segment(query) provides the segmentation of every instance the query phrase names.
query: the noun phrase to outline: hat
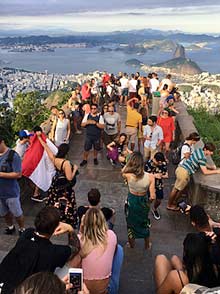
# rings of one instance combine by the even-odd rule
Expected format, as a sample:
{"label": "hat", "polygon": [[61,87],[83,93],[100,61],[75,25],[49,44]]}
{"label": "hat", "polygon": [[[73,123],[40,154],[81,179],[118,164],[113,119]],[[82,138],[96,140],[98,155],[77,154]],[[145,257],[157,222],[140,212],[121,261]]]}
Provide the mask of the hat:
{"label": "hat", "polygon": [[30,131],[26,130],[23,130],[19,131],[19,135],[18,133],[19,137],[29,137],[34,135],[28,132]]}

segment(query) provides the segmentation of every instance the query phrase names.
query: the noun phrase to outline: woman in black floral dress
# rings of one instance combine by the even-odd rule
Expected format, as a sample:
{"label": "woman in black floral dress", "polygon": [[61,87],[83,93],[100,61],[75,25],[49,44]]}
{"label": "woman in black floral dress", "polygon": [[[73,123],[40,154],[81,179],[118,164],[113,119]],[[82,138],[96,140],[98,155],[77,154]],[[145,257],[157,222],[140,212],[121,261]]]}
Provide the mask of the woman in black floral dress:
{"label": "woman in black floral dress", "polygon": [[77,228],[77,208],[76,204],[74,186],[76,182],[76,176],[78,173],[78,166],[65,159],[65,157],[69,150],[69,144],[61,144],[58,149],[58,153],[55,156],[41,136],[41,132],[38,132],[38,138],[40,142],[45,149],[49,157],[53,163],[56,169],[56,173],[53,179],[50,187],[48,191],[48,199],[46,205],[54,206],[59,209],[61,217],[61,221],[65,222],[71,225],[75,228]]}

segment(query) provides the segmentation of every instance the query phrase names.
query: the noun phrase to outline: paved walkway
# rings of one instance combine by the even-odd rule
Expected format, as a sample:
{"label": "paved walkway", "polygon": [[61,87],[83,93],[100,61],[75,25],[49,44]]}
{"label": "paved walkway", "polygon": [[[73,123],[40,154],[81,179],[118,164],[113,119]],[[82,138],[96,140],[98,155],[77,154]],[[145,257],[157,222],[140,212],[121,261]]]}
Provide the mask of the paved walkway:
{"label": "paved walkway", "polygon": [[[119,294],[126,294],[135,293],[142,294],[148,294],[155,293],[153,277],[154,261],[156,255],[161,253],[169,255],[175,254],[182,255],[182,243],[185,236],[191,229],[189,222],[188,217],[179,213],[170,212],[166,210],[167,196],[171,188],[171,184],[174,180],[174,170],[172,166],[169,166],[169,179],[165,181],[165,197],[160,210],[162,215],[161,220],[157,221],[150,215],[152,225],[151,230],[151,236],[153,245],[151,251],[145,251],[143,240],[138,240],[136,248],[132,249],[124,247],[125,256],[121,276],[120,289]],[[126,224],[124,214],[124,203],[127,196],[127,187],[123,182],[119,167],[112,167],[106,157],[104,149],[99,155],[99,166],[93,165],[93,159],[92,154],[86,167],[80,169],[80,175],[75,189],[76,193],[77,205],[87,204],[87,193],[92,188],[98,188],[102,196],[102,204],[106,206],[113,207],[116,211],[116,216],[115,231],[118,237],[118,242],[123,246],[127,243]],[[30,200],[30,196],[27,191],[24,197],[23,206],[26,218],[26,226],[33,225],[34,217],[39,210],[44,205],[35,203]],[[69,156],[70,160],[74,163],[79,164],[82,158],[83,151],[84,135],[74,135],[72,141]],[[6,236],[2,234],[4,226],[3,219],[0,223],[0,260],[16,242],[17,236]],[[122,120],[125,121],[125,109],[121,110]],[[61,243],[66,243],[65,238],[54,241]]]}

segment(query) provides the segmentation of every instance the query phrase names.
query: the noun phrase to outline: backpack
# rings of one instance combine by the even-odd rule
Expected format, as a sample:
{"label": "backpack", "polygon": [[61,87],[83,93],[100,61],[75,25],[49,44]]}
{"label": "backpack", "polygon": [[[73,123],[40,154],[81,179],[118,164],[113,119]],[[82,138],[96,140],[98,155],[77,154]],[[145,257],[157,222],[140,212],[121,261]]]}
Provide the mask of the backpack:
{"label": "backpack", "polygon": [[62,165],[61,163],[61,168],[59,171],[57,168],[56,173],[53,179],[53,185],[59,190],[63,190],[69,187],[70,186],[75,186],[76,182],[76,178],[79,174],[78,169],[75,174],[75,175],[71,181],[70,181],[67,179],[63,170],[63,166],[66,160],[63,160]]}
{"label": "backpack", "polygon": [[[13,172],[13,166],[12,168],[13,159],[15,152],[14,150],[10,149],[7,157],[4,161],[7,165],[5,167],[4,163],[1,168],[1,171],[8,172],[6,173]],[[9,164],[9,169],[8,167]],[[4,167],[4,171],[3,169]]]}
{"label": "backpack", "polygon": [[178,165],[183,158],[181,158],[181,150],[184,145],[189,147],[191,149],[190,145],[187,143],[181,143],[172,151],[171,156],[171,161],[173,165]]}

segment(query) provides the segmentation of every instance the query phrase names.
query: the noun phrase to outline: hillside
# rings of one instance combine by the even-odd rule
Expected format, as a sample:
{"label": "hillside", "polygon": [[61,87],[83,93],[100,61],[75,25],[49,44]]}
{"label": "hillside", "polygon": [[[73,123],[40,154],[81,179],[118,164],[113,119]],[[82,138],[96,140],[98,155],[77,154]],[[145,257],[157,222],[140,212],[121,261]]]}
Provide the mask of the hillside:
{"label": "hillside", "polygon": [[169,68],[172,72],[180,74],[190,74],[188,75],[200,74],[202,71],[198,65],[190,59],[182,57],[177,57],[179,58],[174,58],[164,62],[153,65],[155,67]]}

